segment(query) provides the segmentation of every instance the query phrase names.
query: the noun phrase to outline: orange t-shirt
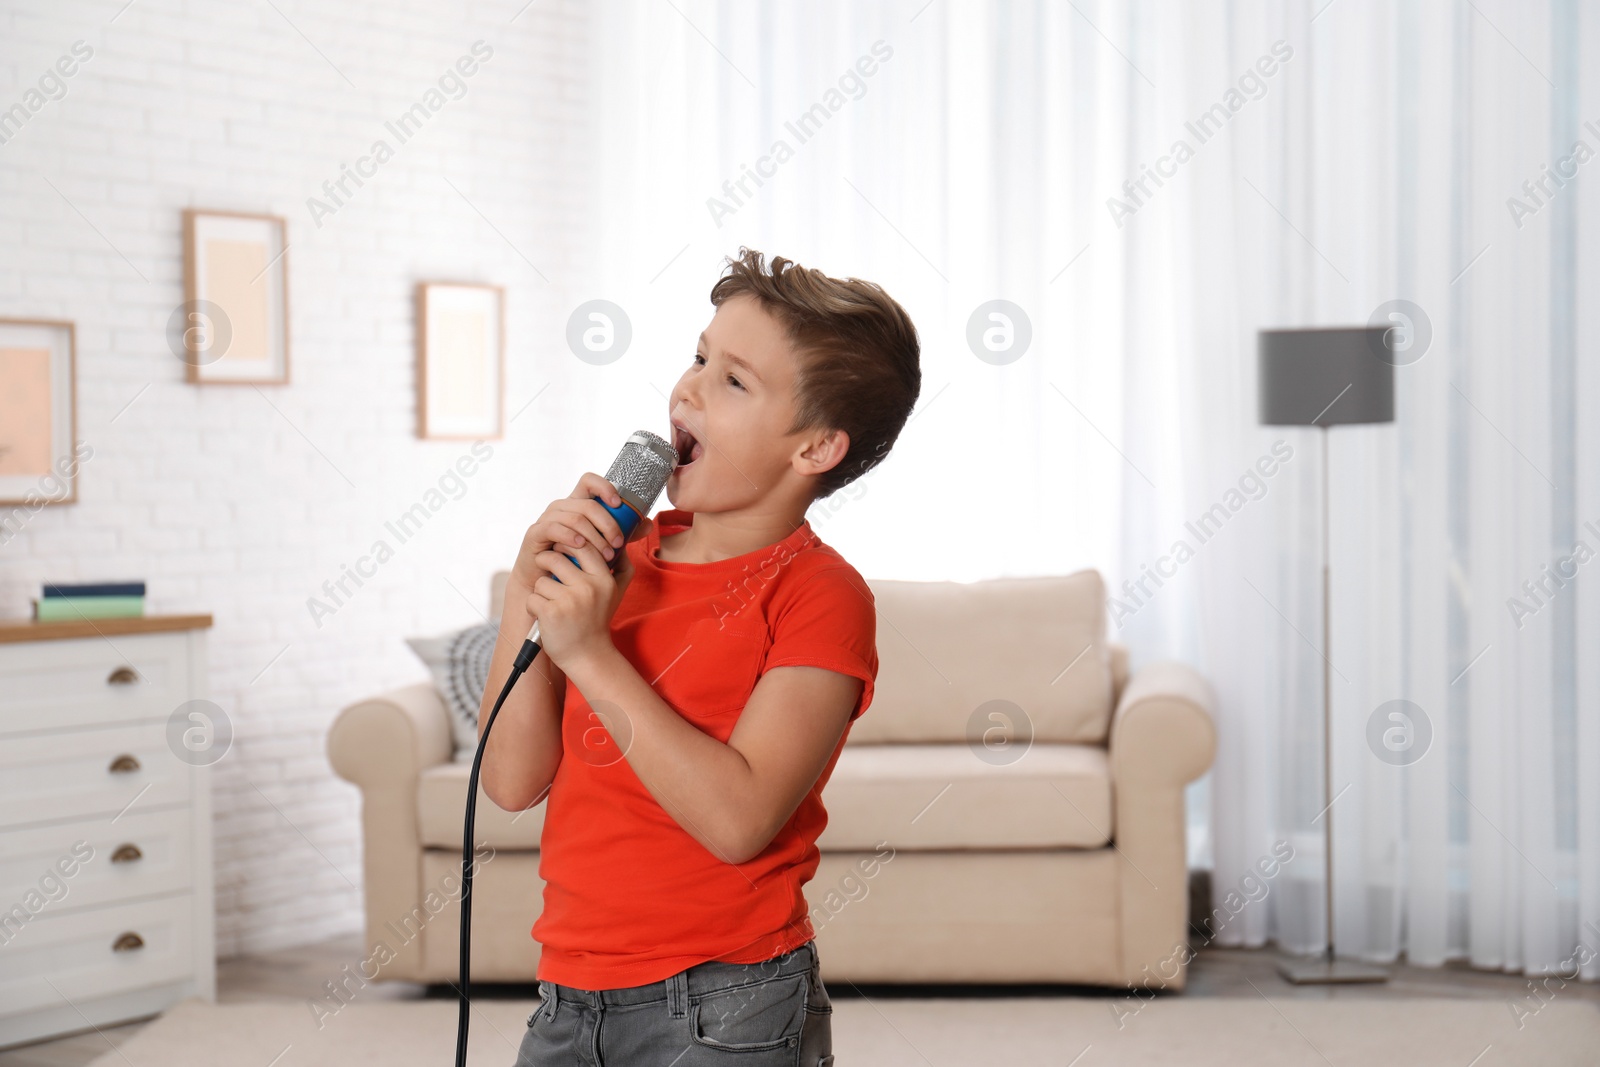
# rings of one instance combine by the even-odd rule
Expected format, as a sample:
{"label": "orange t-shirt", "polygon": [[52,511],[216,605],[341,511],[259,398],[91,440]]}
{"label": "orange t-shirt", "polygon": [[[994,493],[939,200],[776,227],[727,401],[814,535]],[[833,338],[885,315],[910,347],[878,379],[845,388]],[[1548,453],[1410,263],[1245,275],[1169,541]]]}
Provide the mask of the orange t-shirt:
{"label": "orange t-shirt", "polygon": [[[745,863],[727,864],[684,830],[648,791],[574,684],[568,682],[563,712],[563,756],[548,795],[539,866],[545,904],[530,933],[542,946],[537,978],[593,991],[653,983],[707,960],[749,964],[789,952],[814,936],[802,887],[814,874],[820,857],[815,842],[828,820],[821,796],[845,742],[842,737],[816,783],[766,849]],[[694,515],[677,508],[661,511],[647,534],[626,546],[636,572],[610,625],[614,645],[667,704],[703,732],[726,744],[762,671],[784,665],[818,666],[863,679],[863,691],[849,719],[852,723],[871,703],[877,664],[874,596],[854,568],[804,524],[785,539],[747,554],[705,564],[659,560],[660,538],[691,526]]]}

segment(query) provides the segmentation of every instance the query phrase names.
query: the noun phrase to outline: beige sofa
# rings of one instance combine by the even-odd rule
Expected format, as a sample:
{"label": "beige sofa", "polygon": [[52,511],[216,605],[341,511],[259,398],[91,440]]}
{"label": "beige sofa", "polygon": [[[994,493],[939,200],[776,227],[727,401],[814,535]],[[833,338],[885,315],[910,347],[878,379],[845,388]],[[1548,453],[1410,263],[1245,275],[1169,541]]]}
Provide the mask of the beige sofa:
{"label": "beige sofa", "polygon": [[[855,724],[823,796],[829,815],[816,876],[805,887],[825,980],[888,982],[1055,982],[1182,989],[1187,938],[1184,786],[1207,770],[1214,754],[1213,690],[1194,670],[1175,662],[1152,664],[1128,679],[1126,650],[1106,638],[1105,588],[1097,571],[1064,576],[960,583],[868,580],[877,601],[879,666],[874,703]],[[352,705],[342,710],[327,738],[331,764],[362,791],[367,954],[363,977],[441,983],[458,977],[462,825],[470,763],[453,761],[450,723],[433,684],[420,682]],[[473,981],[533,981],[540,951],[528,932],[543,903],[538,864],[543,804],[518,813],[502,811],[480,791],[475,830],[479,860],[473,884]],[[491,618],[499,618],[504,572],[491,583]]]}

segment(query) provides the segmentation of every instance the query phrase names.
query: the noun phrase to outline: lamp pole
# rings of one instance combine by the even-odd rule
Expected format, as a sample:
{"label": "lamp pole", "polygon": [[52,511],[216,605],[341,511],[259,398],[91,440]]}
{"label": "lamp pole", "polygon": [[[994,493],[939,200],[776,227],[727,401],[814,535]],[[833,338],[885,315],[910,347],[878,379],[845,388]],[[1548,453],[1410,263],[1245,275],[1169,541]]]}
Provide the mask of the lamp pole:
{"label": "lamp pole", "polygon": [[1326,947],[1320,959],[1308,961],[1282,961],[1278,968],[1281,975],[1293,984],[1322,984],[1384,982],[1389,978],[1386,969],[1356,962],[1340,961],[1336,958],[1334,935],[1332,809],[1331,702],[1331,564],[1329,465],[1329,424],[1319,422],[1322,457],[1322,538],[1323,692],[1323,766],[1325,884]]}

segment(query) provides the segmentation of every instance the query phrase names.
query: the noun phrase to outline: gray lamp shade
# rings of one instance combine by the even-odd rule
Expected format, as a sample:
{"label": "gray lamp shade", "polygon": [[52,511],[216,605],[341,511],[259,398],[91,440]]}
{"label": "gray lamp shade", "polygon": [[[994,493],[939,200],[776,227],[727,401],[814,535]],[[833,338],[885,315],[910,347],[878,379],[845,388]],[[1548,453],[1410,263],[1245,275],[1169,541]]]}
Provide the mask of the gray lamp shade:
{"label": "gray lamp shade", "polygon": [[1387,326],[1260,330],[1258,338],[1259,422],[1264,425],[1321,426],[1392,422],[1394,418],[1394,357],[1389,347]]}

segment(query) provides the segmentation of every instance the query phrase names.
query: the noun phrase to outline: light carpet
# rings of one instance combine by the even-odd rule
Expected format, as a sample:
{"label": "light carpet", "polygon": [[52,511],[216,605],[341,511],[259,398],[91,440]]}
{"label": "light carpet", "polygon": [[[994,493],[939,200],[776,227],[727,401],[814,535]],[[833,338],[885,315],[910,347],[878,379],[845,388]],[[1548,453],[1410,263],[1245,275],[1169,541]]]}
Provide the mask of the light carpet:
{"label": "light carpet", "polygon": [[[1536,1014],[1518,1017],[1499,1000],[1161,998],[1145,1003],[1118,998],[914,999],[834,999],[833,1034],[837,1067],[967,1067],[976,1063],[1010,1067],[1184,1064],[1193,1067],[1357,1067],[1431,1065],[1457,1067],[1591,1067],[1600,1062],[1600,1007],[1557,997]],[[449,1000],[354,1002],[319,1021],[308,1006],[285,1003],[214,1005],[192,998],[173,1007],[91,1067],[309,1067],[363,1065],[453,1067],[457,1005]],[[468,1061],[476,1067],[514,1067],[518,1043],[537,1000],[475,1001]]]}

